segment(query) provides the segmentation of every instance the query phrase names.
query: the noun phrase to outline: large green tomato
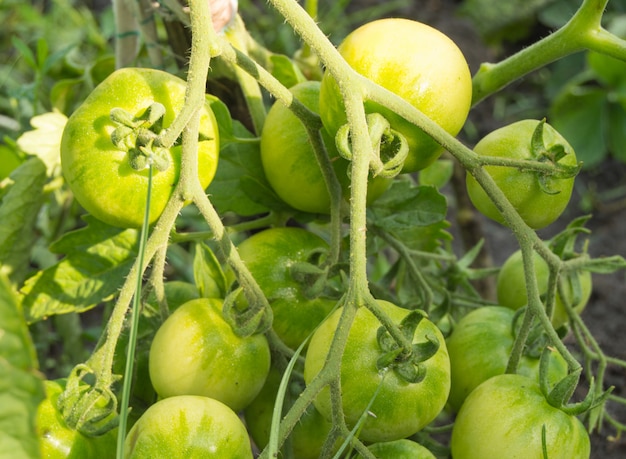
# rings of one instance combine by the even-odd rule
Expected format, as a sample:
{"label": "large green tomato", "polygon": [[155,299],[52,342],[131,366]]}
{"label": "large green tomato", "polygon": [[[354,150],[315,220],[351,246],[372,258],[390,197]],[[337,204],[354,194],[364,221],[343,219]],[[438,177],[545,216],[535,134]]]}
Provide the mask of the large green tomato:
{"label": "large green tomato", "polygon": [[[574,183],[574,177],[560,178],[545,178],[543,187],[537,173],[504,166],[485,166],[485,169],[528,226],[535,229],[541,229],[553,223],[564,211],[570,199]],[[477,143],[473,151],[480,155],[525,160],[545,160],[545,158],[535,157],[532,146],[533,133],[541,121],[529,119],[516,122],[491,132]],[[504,225],[504,220],[500,212],[473,176],[468,173],[466,183],[469,196],[475,207],[484,215]],[[567,141],[551,126],[545,123],[543,127],[543,141],[546,150],[559,145],[563,147],[566,155],[557,162],[560,164],[573,167],[577,166],[576,154]]]}
{"label": "large green tomato", "polygon": [[101,436],[95,437],[87,437],[67,426],[56,406],[58,397],[65,388],[65,380],[44,380],[46,396],[37,409],[36,420],[36,429],[39,441],[41,457],[45,459],[113,459],[116,455],[117,429],[112,430]]}
{"label": "large green tomato", "polygon": [[[265,448],[269,442],[271,424],[274,406],[279,386],[282,376],[277,369],[272,368],[263,388],[256,398],[248,406],[244,412],[245,421],[250,435],[259,449]],[[290,442],[294,458],[303,459],[315,459],[319,458],[324,443],[333,425],[328,421],[316,410],[314,406],[310,405],[296,425],[290,435]],[[295,398],[299,395],[303,385],[295,381],[290,381],[289,388],[291,397]]]}
{"label": "large green tomato", "polygon": [[[123,68],[114,72],[95,88],[82,104],[70,117],[64,130],[61,145],[61,163],[64,176],[78,202],[90,213],[104,222],[119,227],[141,227],[144,216],[148,182],[148,169],[144,167],[141,156],[136,156],[147,143],[147,138],[169,127],[182,108],[185,98],[186,83],[174,75],[153,69]],[[160,216],[178,181],[180,171],[181,145],[177,144],[169,149],[156,149],[161,161],[158,167],[153,167],[153,178],[149,222],[153,222]],[[207,102],[201,111],[200,134],[198,145],[198,177],[203,188],[208,186],[216,171],[219,147],[217,122]],[[140,119],[147,116],[147,110],[155,101],[165,108],[162,118],[153,123]],[[111,111],[116,108],[124,110],[128,118],[126,124],[114,121],[111,117]],[[134,124],[138,130],[133,131],[127,124]],[[119,141],[114,144],[112,137],[113,132]]]}
{"label": "large green tomato", "polygon": [[[384,353],[376,338],[380,324],[377,318],[366,307],[361,307],[357,312],[349,333],[341,365],[341,385],[343,409],[346,421],[351,429],[355,425],[378,389],[378,393],[369,410],[372,414],[361,426],[358,437],[365,442],[391,441],[407,437],[417,432],[434,420],[442,410],[448,397],[450,385],[450,364],[444,337],[437,327],[428,318],[422,318],[414,332],[413,343],[425,343],[428,338],[438,341],[439,346],[435,354],[420,364],[425,372],[424,378],[418,383],[409,382],[392,366],[385,372],[377,370],[377,361]],[[305,359],[304,378],[309,384],[324,366],[343,308],[339,308],[317,330],[311,340]],[[398,325],[411,311],[379,299],[380,308]],[[315,400],[314,405],[328,420],[331,416],[330,390],[326,386]]]}
{"label": "large green tomato", "polygon": [[536,381],[522,375],[505,374],[493,377],[478,386],[468,397],[457,415],[452,432],[451,443],[452,458],[458,459],[544,458],[542,443],[542,431],[545,427],[545,443],[548,459],[588,459],[590,455],[590,442],[588,434],[583,425],[578,419],[548,404]]}
{"label": "large green tomato", "polygon": [[[348,35],[337,49],[351,67],[359,73],[401,97],[429,117],[452,135],[456,135],[465,123],[471,105],[472,91],[471,74],[463,54],[451,39],[437,30],[422,23],[406,19],[392,18],[373,21],[360,27]],[[442,151],[441,146],[413,124],[378,104],[365,100],[366,113],[380,113],[390,122],[391,128],[403,134],[409,145],[409,155],[404,164],[403,172],[413,172],[424,168],[436,160]],[[348,121],[340,89],[336,81],[328,72],[324,74],[320,94],[320,114],[325,127],[332,136]]]}
{"label": "large green tomato", "polygon": [[[293,208],[306,212],[328,214],[330,210],[330,196],[303,123],[283,104],[277,101],[268,112],[261,137],[260,151],[265,174],[270,184],[279,197]],[[336,149],[334,140],[322,129],[322,134],[327,151],[343,190],[344,196],[349,197],[349,191],[348,161],[340,157]],[[315,112],[319,112],[319,101],[320,83],[315,80],[298,84],[290,89],[294,96],[308,108]],[[385,191],[392,181],[380,177],[371,179],[368,188],[368,201],[373,201]]]}
{"label": "large green tomato", "polygon": [[273,313],[273,329],[277,334],[289,347],[296,349],[326,317],[336,304],[336,300],[323,297],[316,297],[307,293],[307,284],[294,279],[292,269],[298,263],[307,262],[312,255],[328,249],[328,244],[320,237],[304,229],[291,227],[281,227],[268,229],[255,234],[238,244],[238,252],[270,303]]}
{"label": "large green tomato", "polygon": [[187,302],[174,311],[158,329],[151,346],[149,356],[149,366],[150,378],[157,393],[162,397],[170,397],[178,395],[201,395],[219,400],[235,411],[240,411],[252,401],[262,388],[270,368],[270,350],[266,339],[262,334],[243,337],[237,336],[222,315],[222,300],[202,298]]}
{"label": "large green tomato", "polygon": [[[491,377],[505,372],[514,341],[514,320],[515,312],[509,308],[497,306],[487,306],[472,311],[463,317],[455,326],[451,334],[446,341],[450,358],[451,372],[451,388],[448,402],[450,408],[454,411],[458,411],[466,397],[480,384]],[[568,372],[567,364],[561,355],[556,351],[551,354],[550,362],[549,381],[554,384],[566,376]],[[538,380],[539,374],[539,358],[524,354],[519,362],[518,373]]]}
{"label": "large green tomato", "polygon": [[377,459],[436,459],[432,452],[418,443],[408,439],[394,440],[396,441],[375,443],[367,447],[374,454]]}
{"label": "large green tomato", "polygon": [[249,438],[245,427],[235,412],[219,401],[201,396],[186,395],[167,398],[159,401],[150,407],[131,428],[125,440],[125,459],[152,459],[157,458],[180,459],[253,459]]}
{"label": "large green tomato", "polygon": [[[497,278],[497,292],[498,302],[502,305],[515,310],[527,305],[528,301],[523,264],[522,254],[520,249],[511,255],[502,266]],[[575,274],[580,285],[580,291],[577,298],[573,284],[566,276],[558,280],[564,285],[565,299],[557,292],[552,319],[553,327],[558,328],[569,320],[563,304],[564,300],[573,306],[574,311],[579,314],[583,311],[590,298],[592,290],[592,277],[590,271],[580,271]],[[535,276],[540,295],[545,295],[548,289],[549,275],[549,267],[543,258],[538,253],[533,252]]]}

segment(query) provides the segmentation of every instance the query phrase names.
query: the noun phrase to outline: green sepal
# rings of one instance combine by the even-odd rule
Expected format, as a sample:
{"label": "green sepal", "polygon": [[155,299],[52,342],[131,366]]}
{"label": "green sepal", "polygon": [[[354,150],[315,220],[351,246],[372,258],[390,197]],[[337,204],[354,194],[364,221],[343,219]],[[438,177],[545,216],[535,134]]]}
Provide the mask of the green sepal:
{"label": "green sepal", "polygon": [[237,297],[243,291],[243,287],[238,287],[225,296],[222,309],[222,313],[225,320],[231,327],[234,333],[241,337],[245,337],[264,333],[271,328],[273,320],[273,315],[271,307],[265,307],[261,301],[256,301],[252,298],[247,297],[249,306],[244,309],[238,307]]}

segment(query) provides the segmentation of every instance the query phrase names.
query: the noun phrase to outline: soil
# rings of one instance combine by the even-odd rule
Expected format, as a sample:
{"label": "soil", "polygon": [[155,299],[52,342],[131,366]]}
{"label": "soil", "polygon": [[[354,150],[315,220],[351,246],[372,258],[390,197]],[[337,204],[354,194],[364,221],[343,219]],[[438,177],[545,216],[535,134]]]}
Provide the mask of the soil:
{"label": "soil", "polygon": [[[569,207],[563,216],[547,229],[539,233],[542,238],[547,239],[564,228],[574,218],[589,214],[593,214],[586,226],[591,232],[588,238],[588,252],[593,257],[619,255],[626,258],[626,198],[623,193],[611,201],[597,198],[604,193],[623,189],[626,182],[626,164],[609,159],[594,171],[582,171],[577,178],[576,188]],[[626,360],[626,309],[624,305],[626,297],[626,269],[610,274],[593,274],[594,289],[589,303],[582,316],[586,324],[606,356]],[[421,21],[439,29],[451,37],[465,54],[473,74],[482,62],[495,62],[516,49],[510,49],[497,52],[485,44],[471,23],[455,14],[459,3],[452,0],[429,0],[420,2],[407,2],[407,6],[387,16],[405,17]],[[518,246],[513,234],[506,228],[477,214],[475,214],[473,231],[484,236],[488,255],[496,265],[500,265]],[[605,423],[601,431],[591,433],[592,447],[591,459],[614,459],[626,457],[626,438],[615,438],[615,429]],[[482,135],[500,126],[503,122],[494,120],[494,107],[487,99],[471,111],[470,120],[477,129],[478,135]],[[626,397],[626,368],[613,367],[609,365],[605,378],[605,388],[614,386],[613,394]],[[619,422],[626,423],[626,406],[609,401],[606,408]],[[351,8],[362,8],[378,3],[373,0],[357,0],[352,3]],[[580,388],[583,397],[589,382],[583,381]],[[526,91],[523,84],[515,86],[512,91]],[[529,37],[530,42],[548,32],[540,30],[537,37]],[[573,342],[573,338],[567,337],[566,342]],[[450,217],[454,219],[454,208]],[[452,192],[453,203],[456,198]]]}

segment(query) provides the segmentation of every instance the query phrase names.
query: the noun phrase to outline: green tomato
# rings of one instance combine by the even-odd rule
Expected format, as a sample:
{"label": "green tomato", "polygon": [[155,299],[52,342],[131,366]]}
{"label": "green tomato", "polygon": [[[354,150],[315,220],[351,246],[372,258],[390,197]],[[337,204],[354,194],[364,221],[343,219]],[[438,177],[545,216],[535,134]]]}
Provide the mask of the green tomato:
{"label": "green tomato", "polygon": [[[427,337],[438,340],[439,346],[434,355],[420,364],[425,371],[425,376],[420,382],[410,383],[392,366],[385,372],[377,370],[377,360],[384,354],[377,340],[377,333],[381,323],[366,307],[360,307],[351,327],[342,359],[340,376],[343,409],[348,427],[353,428],[378,390],[377,395],[369,409],[370,414],[360,428],[358,437],[365,442],[382,442],[405,438],[417,432],[434,420],[442,410],[448,397],[450,385],[450,364],[444,337],[436,326],[425,317],[420,321],[413,336],[413,343],[427,342]],[[324,366],[343,308],[339,308],[317,330],[310,342],[305,361],[304,375],[308,385]],[[314,402],[315,406],[327,419],[331,419],[331,404],[329,387],[325,387]],[[410,312],[385,301],[378,300],[380,307],[398,325]]]}
{"label": "green tomato", "polygon": [[292,268],[298,263],[306,263],[313,254],[328,250],[328,245],[322,238],[304,229],[291,227],[269,228],[253,235],[238,245],[239,254],[270,303],[273,313],[273,329],[286,345],[295,350],[326,317],[335,306],[336,300],[310,295],[307,291],[308,284],[296,280],[292,275]]}
{"label": "green tomato", "polygon": [[[355,71],[401,97],[430,118],[452,135],[456,135],[465,123],[471,105],[472,91],[471,74],[463,54],[450,38],[430,26],[409,19],[390,18],[373,21],[360,27],[348,35],[338,48],[339,53]],[[366,113],[380,113],[390,122],[391,128],[399,132],[407,139],[410,154],[404,163],[403,172],[411,172],[423,169],[436,160],[442,151],[441,146],[415,125],[378,104],[365,100]],[[327,72],[323,77],[320,93],[320,115],[327,130],[334,137],[338,129],[347,122],[344,103],[336,80]]]}
{"label": "green tomato", "polygon": [[[174,75],[153,69],[125,68],[116,71],[98,85],[75,112],[70,117],[64,130],[61,145],[61,162],[64,177],[77,200],[88,212],[104,222],[117,227],[141,227],[145,210],[148,181],[148,169],[145,165],[145,157],[138,155],[139,149],[147,146],[149,137],[169,127],[182,108],[185,100],[186,83]],[[179,179],[182,146],[178,143],[170,149],[154,148],[158,160],[153,168],[152,190],[149,219],[151,224],[160,216]],[[201,111],[200,136],[198,144],[198,178],[203,189],[208,186],[216,171],[219,146],[217,122],[207,102]],[[155,102],[161,104],[165,110],[161,119],[152,124],[145,119],[140,127],[139,118],[147,116],[147,109]],[[125,123],[112,121],[111,112],[115,108],[125,110]],[[130,129],[131,124],[136,126],[138,130]]]}
{"label": "green tomato", "polygon": [[[265,448],[269,441],[272,417],[278,389],[282,376],[278,370],[273,367],[270,372],[263,388],[256,398],[248,406],[244,412],[245,421],[250,435],[259,449]],[[293,457],[300,459],[315,459],[319,458],[324,443],[332,427],[331,423],[326,420],[311,404],[296,425],[290,435]],[[292,398],[297,398],[302,388],[298,382],[292,381],[289,385],[290,394]]]}
{"label": "green tomato", "polygon": [[451,453],[455,459],[543,458],[542,431],[545,427],[545,441],[548,459],[588,459],[590,455],[590,443],[589,436],[582,423],[574,416],[568,414],[548,404],[536,381],[522,375],[505,374],[490,378],[475,389],[468,397],[456,417],[451,438]]}
{"label": "green tomato", "polygon": [[112,430],[101,436],[95,437],[87,437],[75,430],[68,427],[62,417],[56,405],[59,396],[65,388],[65,380],[44,380],[46,397],[38,407],[36,415],[36,429],[39,441],[41,457],[47,459],[113,459],[116,455],[117,429]]}
{"label": "green tomato", "polygon": [[235,411],[240,411],[252,401],[262,388],[270,368],[270,350],[266,339],[262,334],[243,337],[237,336],[222,315],[222,300],[202,298],[187,302],[174,311],[156,332],[149,354],[149,371],[152,384],[160,397],[170,397],[178,395],[201,395],[219,400]]}
{"label": "green tomato", "polygon": [[[524,271],[522,254],[520,249],[511,255],[502,266],[497,278],[497,292],[498,302],[503,306],[513,309],[518,309],[527,305],[528,301]],[[564,284],[565,299],[557,292],[553,314],[551,319],[554,327],[558,328],[569,320],[563,303],[566,301],[573,306],[574,311],[579,314],[583,311],[590,298],[592,290],[592,277],[590,271],[578,271],[575,275],[580,286],[578,296],[571,280],[565,277],[558,280]],[[538,253],[533,252],[535,276],[540,295],[545,295],[548,289],[549,275],[549,267],[543,258]]]}
{"label": "green tomato", "polygon": [[[451,334],[446,341],[450,358],[451,372],[451,387],[448,402],[450,408],[454,411],[458,411],[467,396],[480,384],[491,377],[505,372],[514,341],[514,320],[515,312],[509,308],[497,306],[487,306],[472,311],[463,317],[455,326]],[[568,365],[558,352],[554,351],[550,359],[549,381],[554,385],[568,374]],[[539,358],[524,354],[519,362],[518,373],[532,378],[538,381],[539,375]]]}
{"label": "green tomato", "polygon": [[[330,210],[330,197],[321,171],[304,125],[284,104],[277,102],[272,106],[267,115],[261,137],[260,149],[263,166],[268,181],[278,196],[285,202],[295,209],[306,212],[328,214]],[[343,190],[344,196],[349,197],[350,183],[348,172],[349,162],[339,156],[333,139],[322,129],[322,134],[327,151]],[[298,84],[290,89],[294,96],[308,108],[315,112],[319,112],[319,101],[320,83],[316,81],[308,81]],[[379,177],[370,179],[368,190],[368,201],[372,202],[386,190],[392,181]]]}
{"label": "green tomato", "polygon": [[[541,229],[553,223],[564,211],[570,199],[574,183],[574,177],[560,178],[545,178],[543,187],[538,173],[503,166],[485,166],[485,169],[528,226],[535,229]],[[532,148],[533,133],[541,121],[535,120],[523,120],[505,126],[490,133],[477,143],[474,150],[478,155],[524,160],[541,160],[541,158],[536,158]],[[504,220],[499,210],[472,175],[468,173],[466,183],[468,194],[473,204],[482,214],[495,221],[504,224]],[[546,150],[561,144],[566,154],[558,163],[567,166],[577,166],[577,160],[575,152],[566,140],[546,122],[543,127],[543,139]]]}
{"label": "green tomato", "polygon": [[432,452],[425,447],[414,441],[407,439],[394,440],[396,441],[375,443],[367,447],[378,459],[436,459]]}
{"label": "green tomato", "polygon": [[186,395],[167,398],[159,401],[150,407],[131,428],[125,440],[125,459],[152,459],[157,458],[180,459],[253,459],[251,446],[245,427],[235,412],[219,401],[203,396]]}

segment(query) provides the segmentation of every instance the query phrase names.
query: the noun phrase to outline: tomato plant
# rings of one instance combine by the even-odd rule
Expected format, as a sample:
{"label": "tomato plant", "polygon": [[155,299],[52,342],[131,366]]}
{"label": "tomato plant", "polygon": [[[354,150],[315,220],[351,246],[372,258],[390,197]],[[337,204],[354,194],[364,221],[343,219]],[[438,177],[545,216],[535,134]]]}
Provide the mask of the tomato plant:
{"label": "tomato plant", "polygon": [[157,457],[186,458],[190,457],[205,458],[218,458],[249,459],[253,458],[251,447],[245,427],[236,414],[229,407],[218,401],[207,397],[190,395],[182,395],[167,398],[157,402],[148,409],[133,426],[126,436],[126,458],[150,458]]}
{"label": "tomato plant", "polygon": [[[461,42],[476,71],[471,76],[464,55],[445,33],[411,19],[414,5],[401,12],[406,19],[375,19],[363,25],[354,14],[336,14],[340,4],[318,9],[318,1],[274,0],[240,8],[230,0],[189,0],[181,9],[173,2],[114,2],[109,15],[52,1],[47,7],[60,33],[45,39],[36,27],[32,36],[13,26],[33,12],[31,4],[9,0],[0,10],[12,40],[4,74],[21,78],[0,92],[3,167],[0,182],[0,364],[0,451],[31,459],[60,434],[82,456],[90,457],[97,442],[116,439],[116,457],[253,457],[367,457],[475,457],[527,455],[590,454],[585,428],[604,458],[605,434],[619,444],[626,429],[619,406],[625,405],[619,341],[595,335],[586,323],[605,314],[602,291],[591,297],[591,275],[613,275],[626,266],[623,255],[593,256],[613,225],[591,224],[591,216],[564,219],[582,208],[568,205],[577,173],[585,174],[580,191],[588,192],[597,178],[583,168],[566,140],[597,139],[598,132],[619,146],[621,123],[618,65],[607,65],[606,56],[626,61],[626,45],[606,15],[607,0],[587,0],[562,27],[518,51],[507,44],[478,66],[471,39]],[[589,67],[604,87],[589,86],[589,75],[573,74],[558,126],[568,126],[565,136],[541,120],[542,107],[527,105],[552,97],[559,80],[560,58],[584,50],[593,52]],[[540,254],[514,266],[493,266],[493,250]],[[42,403],[44,374],[47,380],[66,379],[53,404]],[[585,107],[568,110],[573,99],[611,110],[610,117],[579,116]],[[80,27],[60,27],[78,16],[95,25],[71,44],[63,41]],[[514,82],[527,75],[525,89],[550,81],[542,95],[518,93]],[[555,5],[540,6],[533,16],[555,20]],[[604,195],[590,193],[595,212],[605,213]],[[478,210],[501,224],[480,226],[482,216],[470,209],[471,199]],[[35,412],[41,404],[49,415],[35,432]],[[491,96],[494,110],[469,111]],[[560,445],[558,426],[570,426],[566,446]],[[390,11],[398,2],[388,2],[367,12]],[[578,254],[576,237],[589,234],[595,229]],[[593,298],[594,314],[576,315]],[[502,123],[511,123],[475,142],[479,135]],[[554,311],[550,321],[540,313],[541,302]],[[274,8],[279,20],[267,23],[266,9]],[[621,237],[612,237],[610,246],[622,252]],[[99,37],[99,20],[112,27]],[[94,450],[107,457],[110,443]]]}
{"label": "tomato plant", "polygon": [[[410,339],[418,348],[424,344],[429,350],[424,361],[414,362],[409,358],[405,362],[386,363],[383,371],[377,367],[380,357],[391,350],[380,346],[377,336],[380,324],[372,312],[362,307],[358,311],[350,331],[342,359],[341,374],[342,403],[347,422],[353,427],[366,410],[371,413],[360,428],[359,438],[371,442],[392,441],[412,435],[429,423],[441,412],[448,396],[450,384],[450,364],[444,338],[438,328],[426,318],[421,318]],[[323,367],[341,315],[339,308],[318,328],[311,339],[305,362],[304,377],[308,384]],[[409,315],[409,311],[384,301],[379,301],[379,307],[398,324]],[[327,388],[315,400],[315,407],[329,420],[331,415],[331,399]],[[412,383],[404,371],[417,368],[420,376]],[[416,358],[420,354],[417,349],[412,353]],[[367,408],[373,398],[373,403]]]}
{"label": "tomato plant", "polygon": [[509,457],[514,457],[521,452],[527,457],[546,457],[543,451],[547,451],[547,457],[554,459],[585,459],[590,457],[590,445],[589,436],[583,425],[576,417],[548,404],[537,383],[526,376],[506,374],[493,377],[481,384],[470,394],[461,408],[455,421],[451,441],[452,456],[456,459],[473,458],[478,457],[486,459]]}
{"label": "tomato plant", "polygon": [[[295,349],[311,334],[318,324],[322,322],[336,304],[336,300],[325,297],[323,291],[314,291],[315,285],[308,282],[311,278],[298,278],[298,267],[307,262],[314,262],[320,259],[328,249],[328,245],[321,237],[301,228],[284,227],[267,229],[251,236],[238,245],[239,254],[269,300],[273,313],[273,328],[285,344]],[[300,275],[307,273],[301,271]]]}
{"label": "tomato plant", "polygon": [[[466,60],[456,44],[447,36],[426,24],[406,19],[391,18],[372,21],[351,32],[341,43],[338,50],[347,63],[357,72],[401,97],[428,116],[452,135],[456,135],[465,123],[470,107],[472,91],[471,77]],[[365,100],[365,106],[367,113],[380,113],[388,119],[392,128],[405,136],[409,147],[409,155],[404,164],[403,171],[410,172],[422,169],[432,163],[442,152],[440,145],[416,126],[379,104]],[[327,130],[333,136],[347,120],[339,86],[331,74],[326,72],[322,81],[320,92],[320,115]]]}
{"label": "tomato plant", "polygon": [[[88,212],[108,224],[121,227],[140,227],[143,221],[148,183],[148,155],[154,164],[149,222],[153,223],[161,214],[179,178],[181,145],[166,148],[157,146],[155,138],[164,129],[168,128],[184,104],[185,82],[169,73],[151,69],[125,68],[113,73],[98,86],[72,115],[65,126],[61,146],[61,159],[64,177],[77,200]],[[208,104],[202,110],[200,136],[198,146],[198,178],[203,188],[208,186],[216,171],[219,146],[219,134],[215,118]]]}
{"label": "tomato plant", "polygon": [[219,400],[236,411],[240,411],[254,399],[263,386],[270,367],[270,351],[266,338],[262,335],[243,337],[237,336],[222,316],[222,300],[201,298],[184,303],[162,324],[155,335],[150,348],[149,368],[152,384],[160,397],[170,397],[178,395],[201,395]]}
{"label": "tomato plant", "polygon": [[101,436],[95,437],[88,437],[67,426],[56,405],[58,397],[65,388],[65,382],[61,380],[45,380],[46,397],[37,408],[36,426],[40,449],[41,457],[48,459],[94,459],[98,458],[107,459],[116,458],[116,447],[117,431],[113,430]]}
{"label": "tomato plant", "polygon": [[[497,306],[488,306],[471,311],[461,318],[446,341],[450,358],[451,374],[451,386],[448,404],[454,411],[458,411],[466,397],[480,384],[491,377],[505,372],[516,334],[515,312],[508,308]],[[539,356],[537,352],[533,356],[528,346],[525,354],[521,359],[517,372],[538,381],[539,375]],[[568,371],[567,364],[558,353],[553,353],[550,363],[549,381],[554,384],[566,376]]]}
{"label": "tomato plant", "polygon": [[[550,225],[562,214],[570,200],[574,184],[573,171],[577,170],[577,161],[575,152],[566,140],[554,128],[542,121],[528,119],[515,122],[494,131],[484,137],[475,145],[474,150],[478,155],[521,160],[531,160],[541,162],[549,162],[570,167],[560,175],[552,176],[524,169],[523,165],[515,167],[493,165],[484,167],[494,181],[522,218],[531,228],[540,229]],[[498,222],[504,223],[501,213],[472,175],[467,173],[467,190],[472,203],[481,213]]]}
{"label": "tomato plant", "polygon": [[[306,130],[300,120],[282,102],[276,102],[268,112],[261,137],[260,151],[266,177],[280,198],[294,208],[302,211],[327,214],[330,212],[330,196]],[[331,162],[342,187],[344,195],[348,198],[349,190],[348,161],[340,157],[335,146],[335,142],[322,128],[321,133]],[[317,114],[319,110],[319,101],[320,83],[315,81],[306,81],[290,88],[294,96],[308,108]],[[368,189],[368,198],[370,202],[383,193],[390,183],[388,179],[378,177],[371,179]]]}
{"label": "tomato plant", "polygon": [[[588,303],[592,290],[592,277],[590,271],[579,271],[571,275],[560,275],[559,279],[562,289],[557,289],[553,314],[551,318],[553,325],[557,328],[568,322],[568,316],[563,302],[570,304],[576,313],[580,314]],[[528,304],[528,299],[523,264],[522,253],[518,250],[508,257],[502,266],[497,278],[497,290],[498,302],[502,305],[514,309],[518,309]],[[545,260],[537,253],[533,251],[533,257],[535,276],[540,294],[545,296],[548,290],[549,276],[549,267]]]}

